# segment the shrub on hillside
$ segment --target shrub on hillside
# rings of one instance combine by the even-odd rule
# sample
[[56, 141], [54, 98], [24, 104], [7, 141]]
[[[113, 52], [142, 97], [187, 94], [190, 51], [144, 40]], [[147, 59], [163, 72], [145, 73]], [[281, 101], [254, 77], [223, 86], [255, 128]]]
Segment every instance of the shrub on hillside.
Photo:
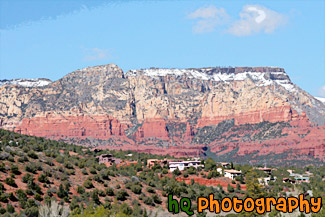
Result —
[[154, 206], [154, 202], [152, 198], [148, 197], [144, 197], [143, 202], [148, 205]]
[[83, 185], [85, 188], [90, 189], [94, 187], [93, 184], [90, 180], [86, 180]]
[[15, 202], [19, 201], [18, 200], [13, 193], [12, 191], [9, 195], [9, 200]]
[[128, 194], [125, 190], [121, 189], [123, 190], [118, 191], [116, 195], [116, 199], [122, 201], [126, 200], [126, 198], [128, 195]]
[[4, 186], [1, 182], [0, 184], [0, 194], [4, 192], [5, 190]]
[[7, 212], [12, 214], [13, 213], [15, 212], [15, 208], [13, 207], [11, 203], [8, 203], [7, 206]]
[[43, 198], [40, 194], [36, 193], [34, 197], [36, 200], [41, 201], [43, 200]]
[[137, 185], [132, 185], [131, 187], [131, 191], [136, 194], [140, 194], [142, 191], [142, 187], [141, 186], [136, 184]]
[[85, 190], [82, 186], [78, 186], [77, 188], [77, 192], [78, 194], [82, 194], [86, 191]]
[[232, 187], [230, 184], [228, 184], [227, 189], [229, 193], [233, 193], [234, 191], [233, 185]]
[[148, 187], [147, 190], [147, 192], [152, 193], [157, 193], [154, 191], [156, 190], [151, 187]]
[[7, 177], [5, 180], [5, 183], [8, 184], [8, 185], [16, 188], [17, 187], [17, 183], [16, 185], [15, 180], [10, 177], [11, 178]]
[[2, 172], [6, 172], [6, 168], [4, 163], [1, 163], [0, 166], [0, 171]]
[[177, 169], [173, 171], [173, 173], [176, 177], [177, 176], [181, 175], [181, 171], [177, 168]]
[[114, 196], [114, 190], [111, 188], [107, 188], [106, 191], [106, 195], [109, 196]]
[[33, 180], [33, 175], [29, 174], [31, 173], [26, 173], [26, 175], [22, 177], [23, 184], [24, 183], [28, 183], [28, 182]]
[[30, 158], [34, 159], [38, 159], [38, 155], [33, 151], [29, 151], [27, 154]]
[[152, 197], [153, 201], [157, 204], [161, 204], [162, 202], [161, 198], [156, 194], [152, 195]]
[[14, 164], [12, 164], [10, 169], [12, 173], [16, 175], [20, 175], [21, 173], [19, 170], [18, 166]]
[[48, 183], [48, 179], [46, 175], [43, 173], [39, 175], [38, 180], [39, 182], [44, 183]]
[[0, 214], [5, 214], [6, 213], [6, 209], [0, 206]]
[[0, 202], [5, 203], [9, 202], [8, 201], [7, 195], [5, 193], [1, 193], [3, 194], [0, 194]]

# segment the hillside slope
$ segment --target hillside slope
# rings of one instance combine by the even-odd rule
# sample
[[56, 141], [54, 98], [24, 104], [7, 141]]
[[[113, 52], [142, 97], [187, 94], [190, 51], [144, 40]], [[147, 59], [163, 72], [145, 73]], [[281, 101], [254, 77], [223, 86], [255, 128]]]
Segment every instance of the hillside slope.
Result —
[[[97, 157], [109, 153], [106, 151], [99, 151], [95, 152], [85, 148], [61, 142], [52, 141], [41, 138], [25, 136], [2, 130], [0, 131], [0, 216], [7, 210], [7, 214], [16, 212], [22, 214], [19, 216], [37, 217], [38, 213], [39, 207], [52, 201], [56, 200], [67, 208], [76, 213], [91, 204], [102, 205], [107, 209], [112, 209], [134, 216], [144, 216], [144, 212], [149, 216], [154, 216], [155, 213], [164, 213], [165, 205], [165, 201], [162, 201], [162, 187], [155, 181], [156, 185], [149, 186], [148, 182], [152, 182], [158, 177], [147, 176], [148, 171], [144, 172], [142, 160], [154, 157], [150, 155], [133, 153], [132, 157], [126, 157], [126, 152], [109, 152], [123, 161], [121, 164], [106, 167], [105, 164], [99, 164]], [[141, 179], [137, 177], [142, 170]], [[127, 164], [132, 161], [134, 164]], [[140, 161], [133, 161], [136, 159]]]

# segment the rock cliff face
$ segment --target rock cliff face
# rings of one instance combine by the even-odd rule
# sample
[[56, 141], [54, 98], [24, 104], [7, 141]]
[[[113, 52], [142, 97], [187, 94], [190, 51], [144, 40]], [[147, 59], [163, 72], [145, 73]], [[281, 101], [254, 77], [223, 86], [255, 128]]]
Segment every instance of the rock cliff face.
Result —
[[265, 67], [254, 67], [179, 69], [160, 69], [154, 68], [129, 71], [125, 73], [116, 65], [110, 64], [94, 67], [90, 67], [75, 71], [56, 81], [41, 85], [23, 85], [18, 82], [4, 83], [0, 88], [0, 127], [25, 134], [65, 140], [85, 145], [116, 149], [126, 149], [179, 156], [190, 156], [205, 155], [231, 158], [235, 160], [260, 162], [263, 157], [271, 161], [275, 158], [292, 159], [296, 158], [325, 161], [325, 105], [292, 83], [283, 68]]

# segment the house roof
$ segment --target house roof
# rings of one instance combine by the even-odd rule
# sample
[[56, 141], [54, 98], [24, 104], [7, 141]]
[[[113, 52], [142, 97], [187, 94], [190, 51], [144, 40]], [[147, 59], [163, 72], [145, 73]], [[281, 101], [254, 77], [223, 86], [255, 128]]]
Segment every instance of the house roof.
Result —
[[267, 171], [271, 171], [273, 169], [269, 168], [263, 167], [265, 168], [256, 168], [259, 170]]
[[201, 163], [201, 161], [197, 161], [193, 160], [194, 161], [185, 161], [173, 162], [169, 162], [169, 164], [174, 164], [187, 163]]
[[237, 170], [231, 169], [229, 170], [224, 170], [224, 172], [233, 173], [240, 173], [242, 172]]

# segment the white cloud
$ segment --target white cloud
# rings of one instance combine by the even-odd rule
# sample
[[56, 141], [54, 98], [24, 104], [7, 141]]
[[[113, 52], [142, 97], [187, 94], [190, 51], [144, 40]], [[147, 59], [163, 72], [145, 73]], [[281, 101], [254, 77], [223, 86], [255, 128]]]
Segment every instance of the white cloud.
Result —
[[84, 58], [85, 61], [90, 61], [101, 60], [109, 58], [109, 55], [107, 51], [99, 48], [91, 48], [89, 49], [84, 49], [84, 51], [86, 54], [86, 56]]
[[187, 18], [196, 20], [196, 21], [193, 27], [193, 32], [198, 33], [204, 33], [216, 31], [218, 26], [225, 25], [227, 26], [225, 32], [238, 36], [246, 36], [261, 32], [268, 34], [272, 33], [278, 28], [283, 25], [287, 23], [287, 17], [280, 13], [272, 10], [260, 5], [245, 5], [239, 15], [241, 18], [230, 23], [230, 17], [224, 8], [216, 8], [214, 5], [206, 7], [202, 7], [187, 15]]
[[275, 31], [279, 27], [283, 25], [287, 22], [287, 17], [282, 14], [259, 5], [245, 5], [240, 15], [240, 19], [236, 21], [228, 28], [227, 32], [234, 35], [239, 36], [245, 36], [260, 32], [263, 32], [269, 34]]
[[319, 95], [317, 96], [324, 97], [325, 97], [325, 85], [324, 85], [320, 88], [319, 89], [317, 94]]
[[193, 28], [193, 32], [198, 33], [202, 33], [211, 32], [215, 31], [218, 25], [222, 25], [223, 24], [229, 19], [229, 15], [226, 12], [224, 8], [217, 8], [214, 6], [210, 6], [208, 7], [204, 7], [200, 8], [189, 14], [188, 14], [187, 18], [197, 20]]

